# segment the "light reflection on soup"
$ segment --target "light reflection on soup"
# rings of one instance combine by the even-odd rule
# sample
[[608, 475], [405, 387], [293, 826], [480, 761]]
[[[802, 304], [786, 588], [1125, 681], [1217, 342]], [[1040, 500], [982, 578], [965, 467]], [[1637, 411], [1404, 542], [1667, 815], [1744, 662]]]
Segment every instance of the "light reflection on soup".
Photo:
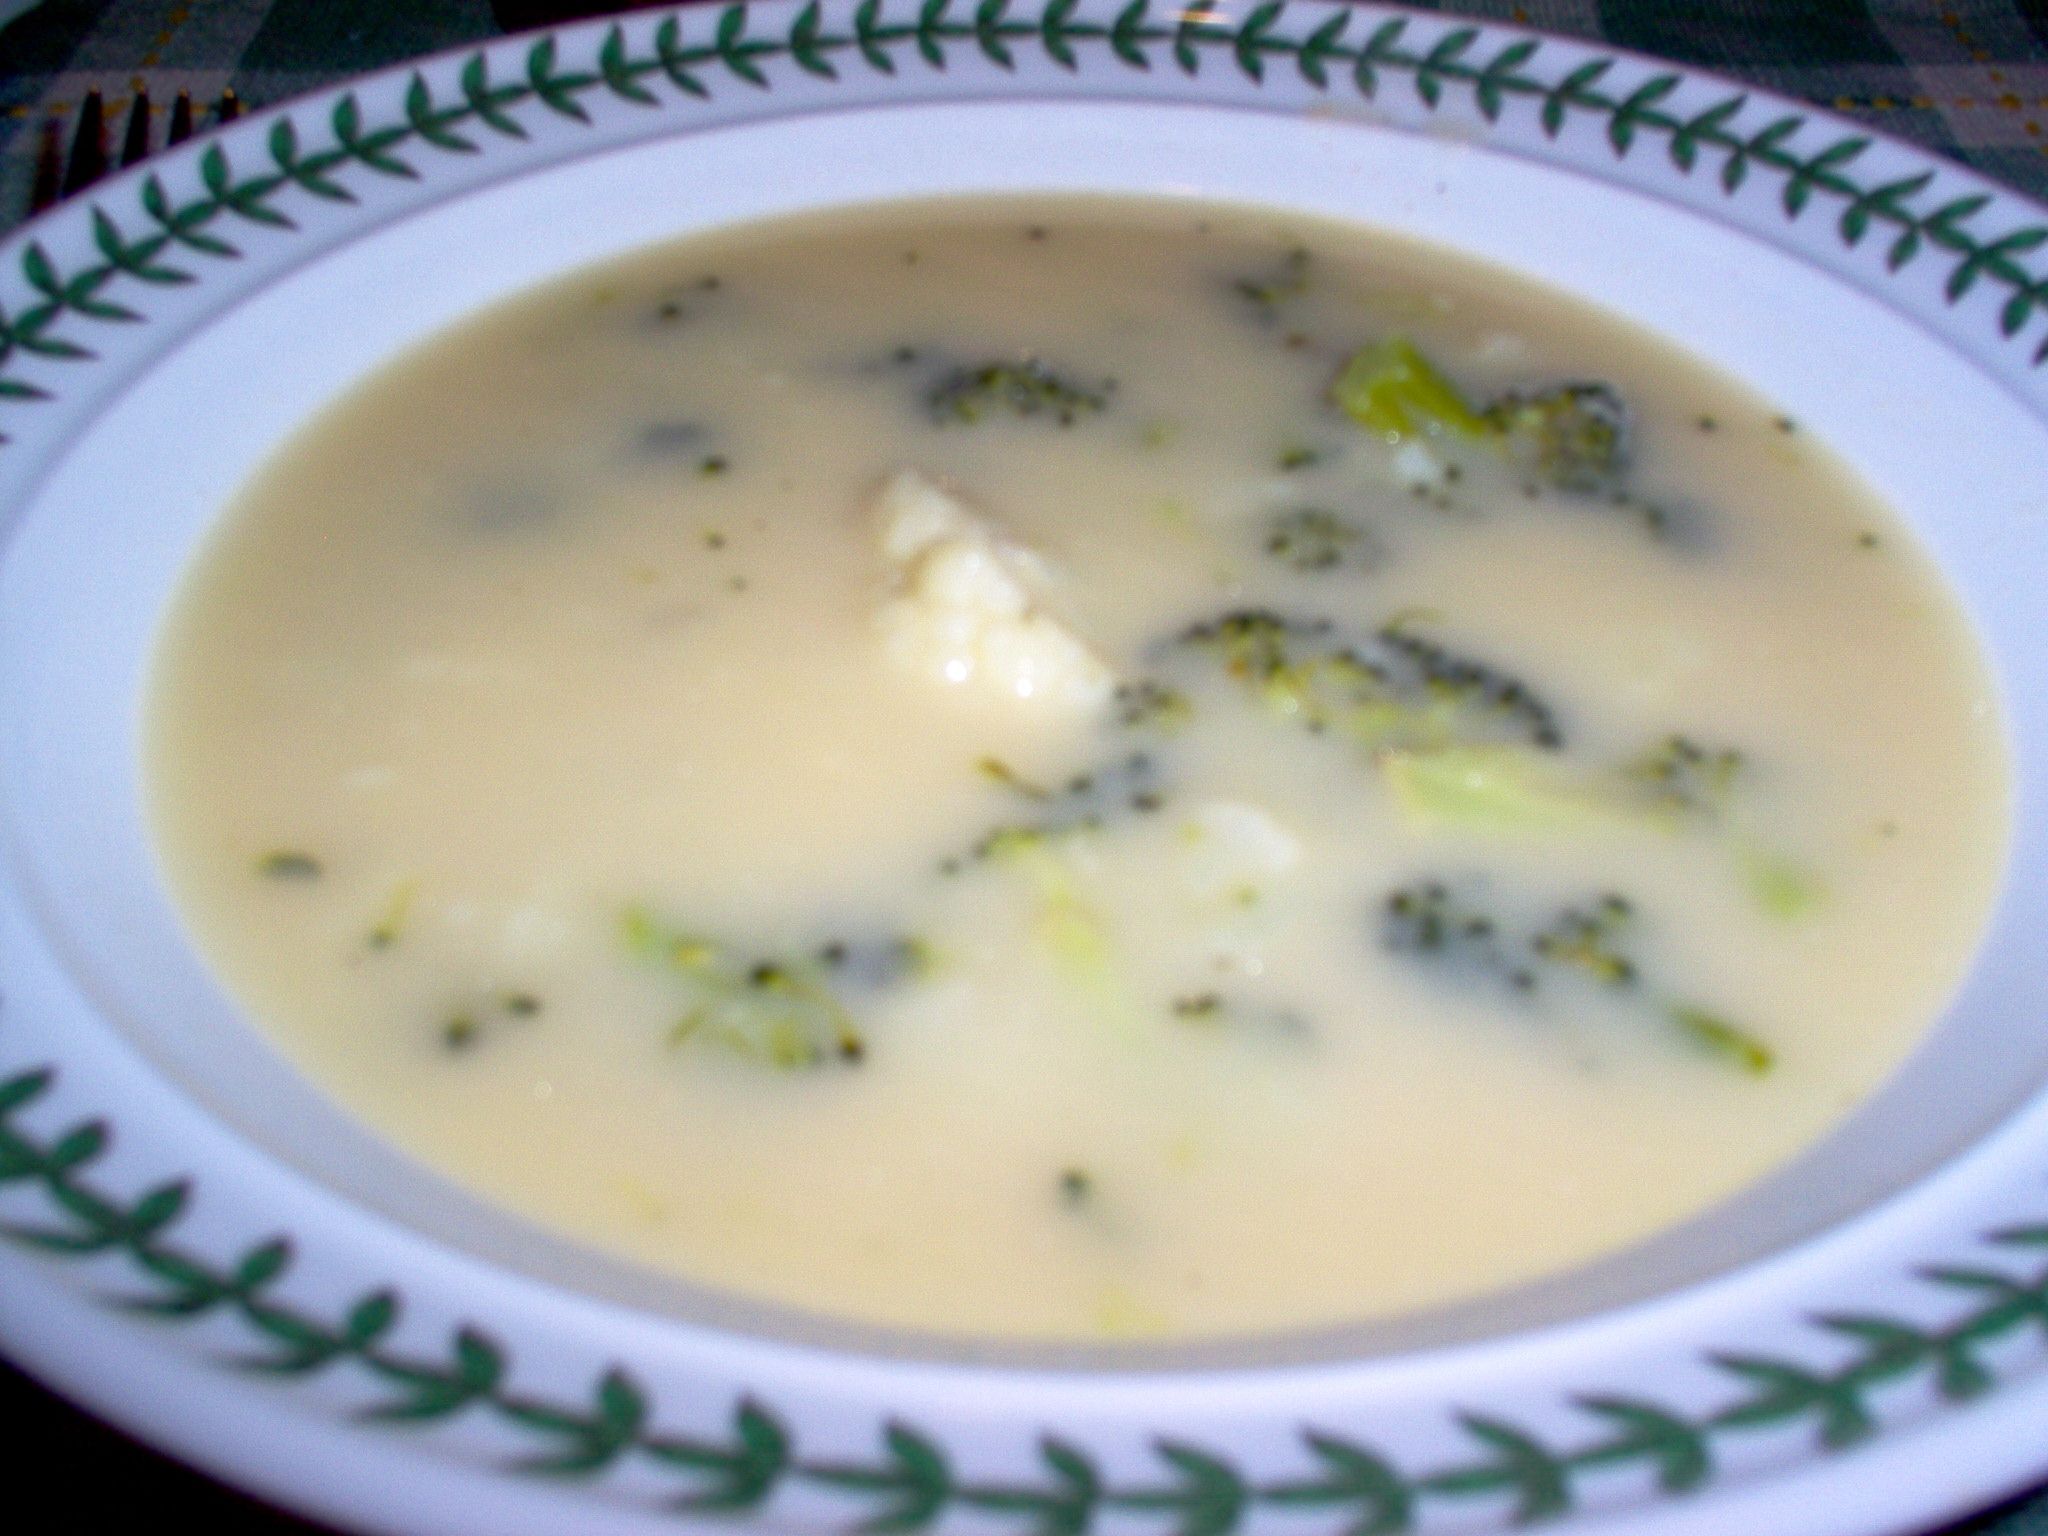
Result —
[[356, 390], [284, 448], [221, 523], [168, 619], [152, 698], [150, 782], [166, 871], [200, 944], [242, 1003], [309, 1075], [398, 1144], [489, 1198], [593, 1244], [708, 1284], [837, 1316], [987, 1335], [1069, 1338], [1237, 1334], [1353, 1320], [1467, 1296], [1612, 1251], [1737, 1190], [1811, 1140], [1901, 1060], [1955, 984], [1985, 912], [2005, 838], [2005, 759], [1989, 683], [1954, 606], [1895, 519], [1792, 420], [1647, 336], [1485, 267], [1317, 221], [1183, 204], [1041, 199], [876, 208], [729, 231], [574, 276], [437, 338]]

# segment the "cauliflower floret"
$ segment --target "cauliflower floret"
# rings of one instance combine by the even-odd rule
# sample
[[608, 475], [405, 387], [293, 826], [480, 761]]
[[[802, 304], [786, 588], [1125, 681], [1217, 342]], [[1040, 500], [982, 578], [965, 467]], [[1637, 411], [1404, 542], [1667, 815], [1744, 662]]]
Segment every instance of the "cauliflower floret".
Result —
[[952, 496], [915, 471], [904, 470], [888, 481], [877, 501], [882, 551], [896, 569], [896, 594], [881, 610], [880, 623], [887, 652], [901, 666], [947, 684], [985, 687], [1025, 700], [1047, 699], [1078, 708], [1100, 707], [1115, 687], [1113, 675], [1087, 645], [1039, 605], [1035, 591], [1047, 583], [1050, 571], [1036, 555], [1005, 540]]
[[1396, 481], [1405, 488], [1425, 490], [1440, 490], [1446, 479], [1447, 464], [1421, 439], [1411, 437], [1397, 448], [1389, 460], [1389, 466]]

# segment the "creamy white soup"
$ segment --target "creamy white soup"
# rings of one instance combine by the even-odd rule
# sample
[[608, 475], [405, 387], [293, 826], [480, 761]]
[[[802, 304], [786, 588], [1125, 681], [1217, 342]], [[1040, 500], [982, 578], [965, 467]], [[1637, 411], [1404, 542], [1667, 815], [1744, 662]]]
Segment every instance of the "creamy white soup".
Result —
[[1889, 1073], [1942, 1008], [1971, 952], [2003, 857], [2007, 769], [1992, 687], [1959, 611], [1901, 523], [1797, 421], [1658, 340], [1582, 304], [1440, 251], [1314, 220], [1187, 203], [1041, 198], [889, 206], [736, 228], [570, 276], [437, 337], [365, 382], [281, 448], [219, 522], [167, 618], [151, 695], [149, 778], [165, 873], [197, 942], [252, 1020], [331, 1095], [425, 1164], [535, 1222], [694, 1282], [835, 1317], [986, 1336], [1070, 1339], [1238, 1335], [1363, 1319], [1465, 1297], [1610, 1253], [1735, 1192], [1810, 1142]]

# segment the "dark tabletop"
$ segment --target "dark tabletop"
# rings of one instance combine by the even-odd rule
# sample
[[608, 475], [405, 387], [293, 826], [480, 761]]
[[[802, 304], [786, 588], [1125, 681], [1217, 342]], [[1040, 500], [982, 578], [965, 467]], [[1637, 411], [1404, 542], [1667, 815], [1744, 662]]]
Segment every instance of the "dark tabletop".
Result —
[[[1663, 55], [1802, 97], [1942, 153], [2048, 202], [2048, 0], [1530, 0], [1527, 5], [1461, 0], [1436, 8], [1523, 24]], [[138, 89], [148, 93], [159, 144], [180, 91], [195, 102], [194, 127], [204, 131], [229, 92], [230, 108], [263, 106], [385, 64], [567, 16], [616, 7], [535, 0], [47, 0], [0, 28], [0, 234], [27, 216], [38, 187], [55, 190], [86, 93], [98, 91], [113, 154]], [[278, 1536], [327, 1530], [261, 1506], [148, 1450], [52, 1397], [0, 1361], [0, 1477], [19, 1494], [40, 1484], [65, 1490], [65, 1530], [90, 1533], [182, 1526], [218, 1536]], [[1946, 1531], [1941, 1536], [2048, 1536], [2048, 1490]], [[0, 19], [22, 10], [22, 0], [0, 0]], [[2040, 1428], [2041, 1460], [2048, 1464], [2048, 1423]]]

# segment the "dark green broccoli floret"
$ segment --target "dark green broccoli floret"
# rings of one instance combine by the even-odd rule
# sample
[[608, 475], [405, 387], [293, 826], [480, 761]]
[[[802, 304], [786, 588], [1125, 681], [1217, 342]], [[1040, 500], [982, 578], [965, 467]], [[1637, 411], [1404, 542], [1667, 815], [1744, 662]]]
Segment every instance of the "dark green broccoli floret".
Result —
[[1615, 488], [1626, 466], [1628, 451], [1627, 409], [1612, 387], [1595, 383], [1570, 383], [1528, 392], [1510, 392], [1489, 403], [1482, 417], [1497, 434], [1510, 458], [1546, 485], [1567, 491], [1594, 492]]
[[864, 1038], [814, 963], [746, 958], [719, 941], [664, 925], [637, 906], [624, 913], [621, 937], [629, 955], [667, 971], [685, 994], [685, 1008], [668, 1035], [671, 1045], [706, 1043], [740, 1058], [780, 1069], [812, 1068], [831, 1062], [856, 1063], [866, 1055]]
[[1552, 966], [1571, 967], [1602, 986], [1629, 986], [1637, 980], [1636, 966], [1616, 946], [1617, 936], [1629, 925], [1633, 908], [1623, 897], [1609, 894], [1587, 908], [1570, 908], [1530, 940], [1530, 946], [1538, 958]]
[[1453, 895], [1443, 883], [1429, 882], [1398, 889], [1386, 898], [1381, 911], [1380, 942], [1389, 952], [1419, 959], [1460, 978], [1505, 990], [1519, 1002], [1533, 1002], [1550, 988], [1588, 985], [1629, 999], [1629, 1007], [1751, 1075], [1762, 1075], [1774, 1065], [1774, 1052], [1758, 1038], [1712, 1011], [1664, 994], [1645, 982], [1634, 959], [1622, 949], [1622, 936], [1633, 922], [1634, 906], [1620, 895], [1606, 895], [1589, 904], [1565, 907], [1551, 922], [1522, 937], [1511, 937], [1493, 915]]
[[1734, 749], [1709, 749], [1686, 735], [1673, 734], [1625, 765], [1623, 775], [1662, 807], [1676, 811], [1718, 813], [1727, 808], [1744, 768], [1744, 755]]
[[1455, 898], [1443, 883], [1429, 882], [1397, 890], [1386, 898], [1382, 911], [1381, 934], [1383, 946], [1394, 953], [1424, 957], [1432, 963], [1449, 965], [1475, 976], [1501, 981], [1517, 992], [1526, 992], [1535, 986], [1534, 972], [1514, 959], [1493, 918]]
[[1296, 247], [1288, 252], [1270, 273], [1260, 277], [1240, 278], [1232, 283], [1233, 290], [1255, 307], [1262, 322], [1272, 323], [1278, 305], [1287, 300], [1298, 297], [1306, 291], [1311, 254], [1306, 248]]
[[1555, 749], [1563, 742], [1553, 711], [1520, 680], [1486, 664], [1465, 657], [1399, 623], [1390, 623], [1377, 632], [1376, 639], [1383, 648], [1399, 657], [1432, 700], [1449, 702], [1472, 716], [1496, 716], [1512, 724], [1512, 734], [1522, 735], [1539, 747]]
[[1102, 412], [1115, 386], [1111, 380], [1091, 389], [1068, 381], [1033, 358], [1018, 362], [999, 361], [958, 368], [929, 391], [925, 401], [932, 417], [940, 423], [974, 424], [996, 413], [1006, 413], [1021, 418], [1047, 416], [1062, 426], [1072, 425], [1080, 416]]
[[1117, 723], [1128, 728], [1150, 730], [1169, 735], [1182, 729], [1193, 719], [1193, 708], [1186, 695], [1178, 690], [1153, 680], [1146, 679], [1118, 685], [1113, 697]]
[[[1506, 393], [1483, 406], [1473, 406], [1455, 384], [1406, 338], [1394, 337], [1360, 350], [1349, 359], [1330, 388], [1333, 401], [1361, 425], [1393, 444], [1418, 436], [1456, 439], [1491, 448], [1522, 468], [1533, 483], [1581, 494], [1617, 491], [1627, 465], [1630, 435], [1627, 406], [1608, 384], [1576, 382]], [[1640, 511], [1653, 531], [1662, 531], [1663, 512], [1622, 497], [1614, 504]]]
[[1368, 527], [1321, 508], [1300, 508], [1279, 514], [1269, 521], [1264, 547], [1266, 553], [1284, 564], [1302, 572], [1369, 571], [1384, 563], [1386, 552]]
[[1150, 752], [1138, 751], [1071, 779], [1057, 789], [1044, 788], [1019, 778], [995, 759], [982, 759], [981, 772], [1035, 805], [1030, 822], [1003, 825], [982, 839], [969, 856], [981, 860], [996, 852], [1011, 852], [1028, 844], [1042, 846], [1069, 833], [1097, 828], [1129, 811], [1144, 814], [1158, 810], [1164, 802], [1156, 763]]
[[1507, 739], [1524, 741], [1548, 751], [1563, 740], [1551, 709], [1521, 681], [1416, 633], [1410, 625], [1396, 620], [1358, 644], [1345, 644], [1327, 622], [1289, 620], [1267, 610], [1238, 610], [1184, 631], [1180, 643], [1216, 655], [1226, 674], [1248, 690], [1272, 712], [1316, 732], [1337, 731], [1373, 748], [1436, 746]]

